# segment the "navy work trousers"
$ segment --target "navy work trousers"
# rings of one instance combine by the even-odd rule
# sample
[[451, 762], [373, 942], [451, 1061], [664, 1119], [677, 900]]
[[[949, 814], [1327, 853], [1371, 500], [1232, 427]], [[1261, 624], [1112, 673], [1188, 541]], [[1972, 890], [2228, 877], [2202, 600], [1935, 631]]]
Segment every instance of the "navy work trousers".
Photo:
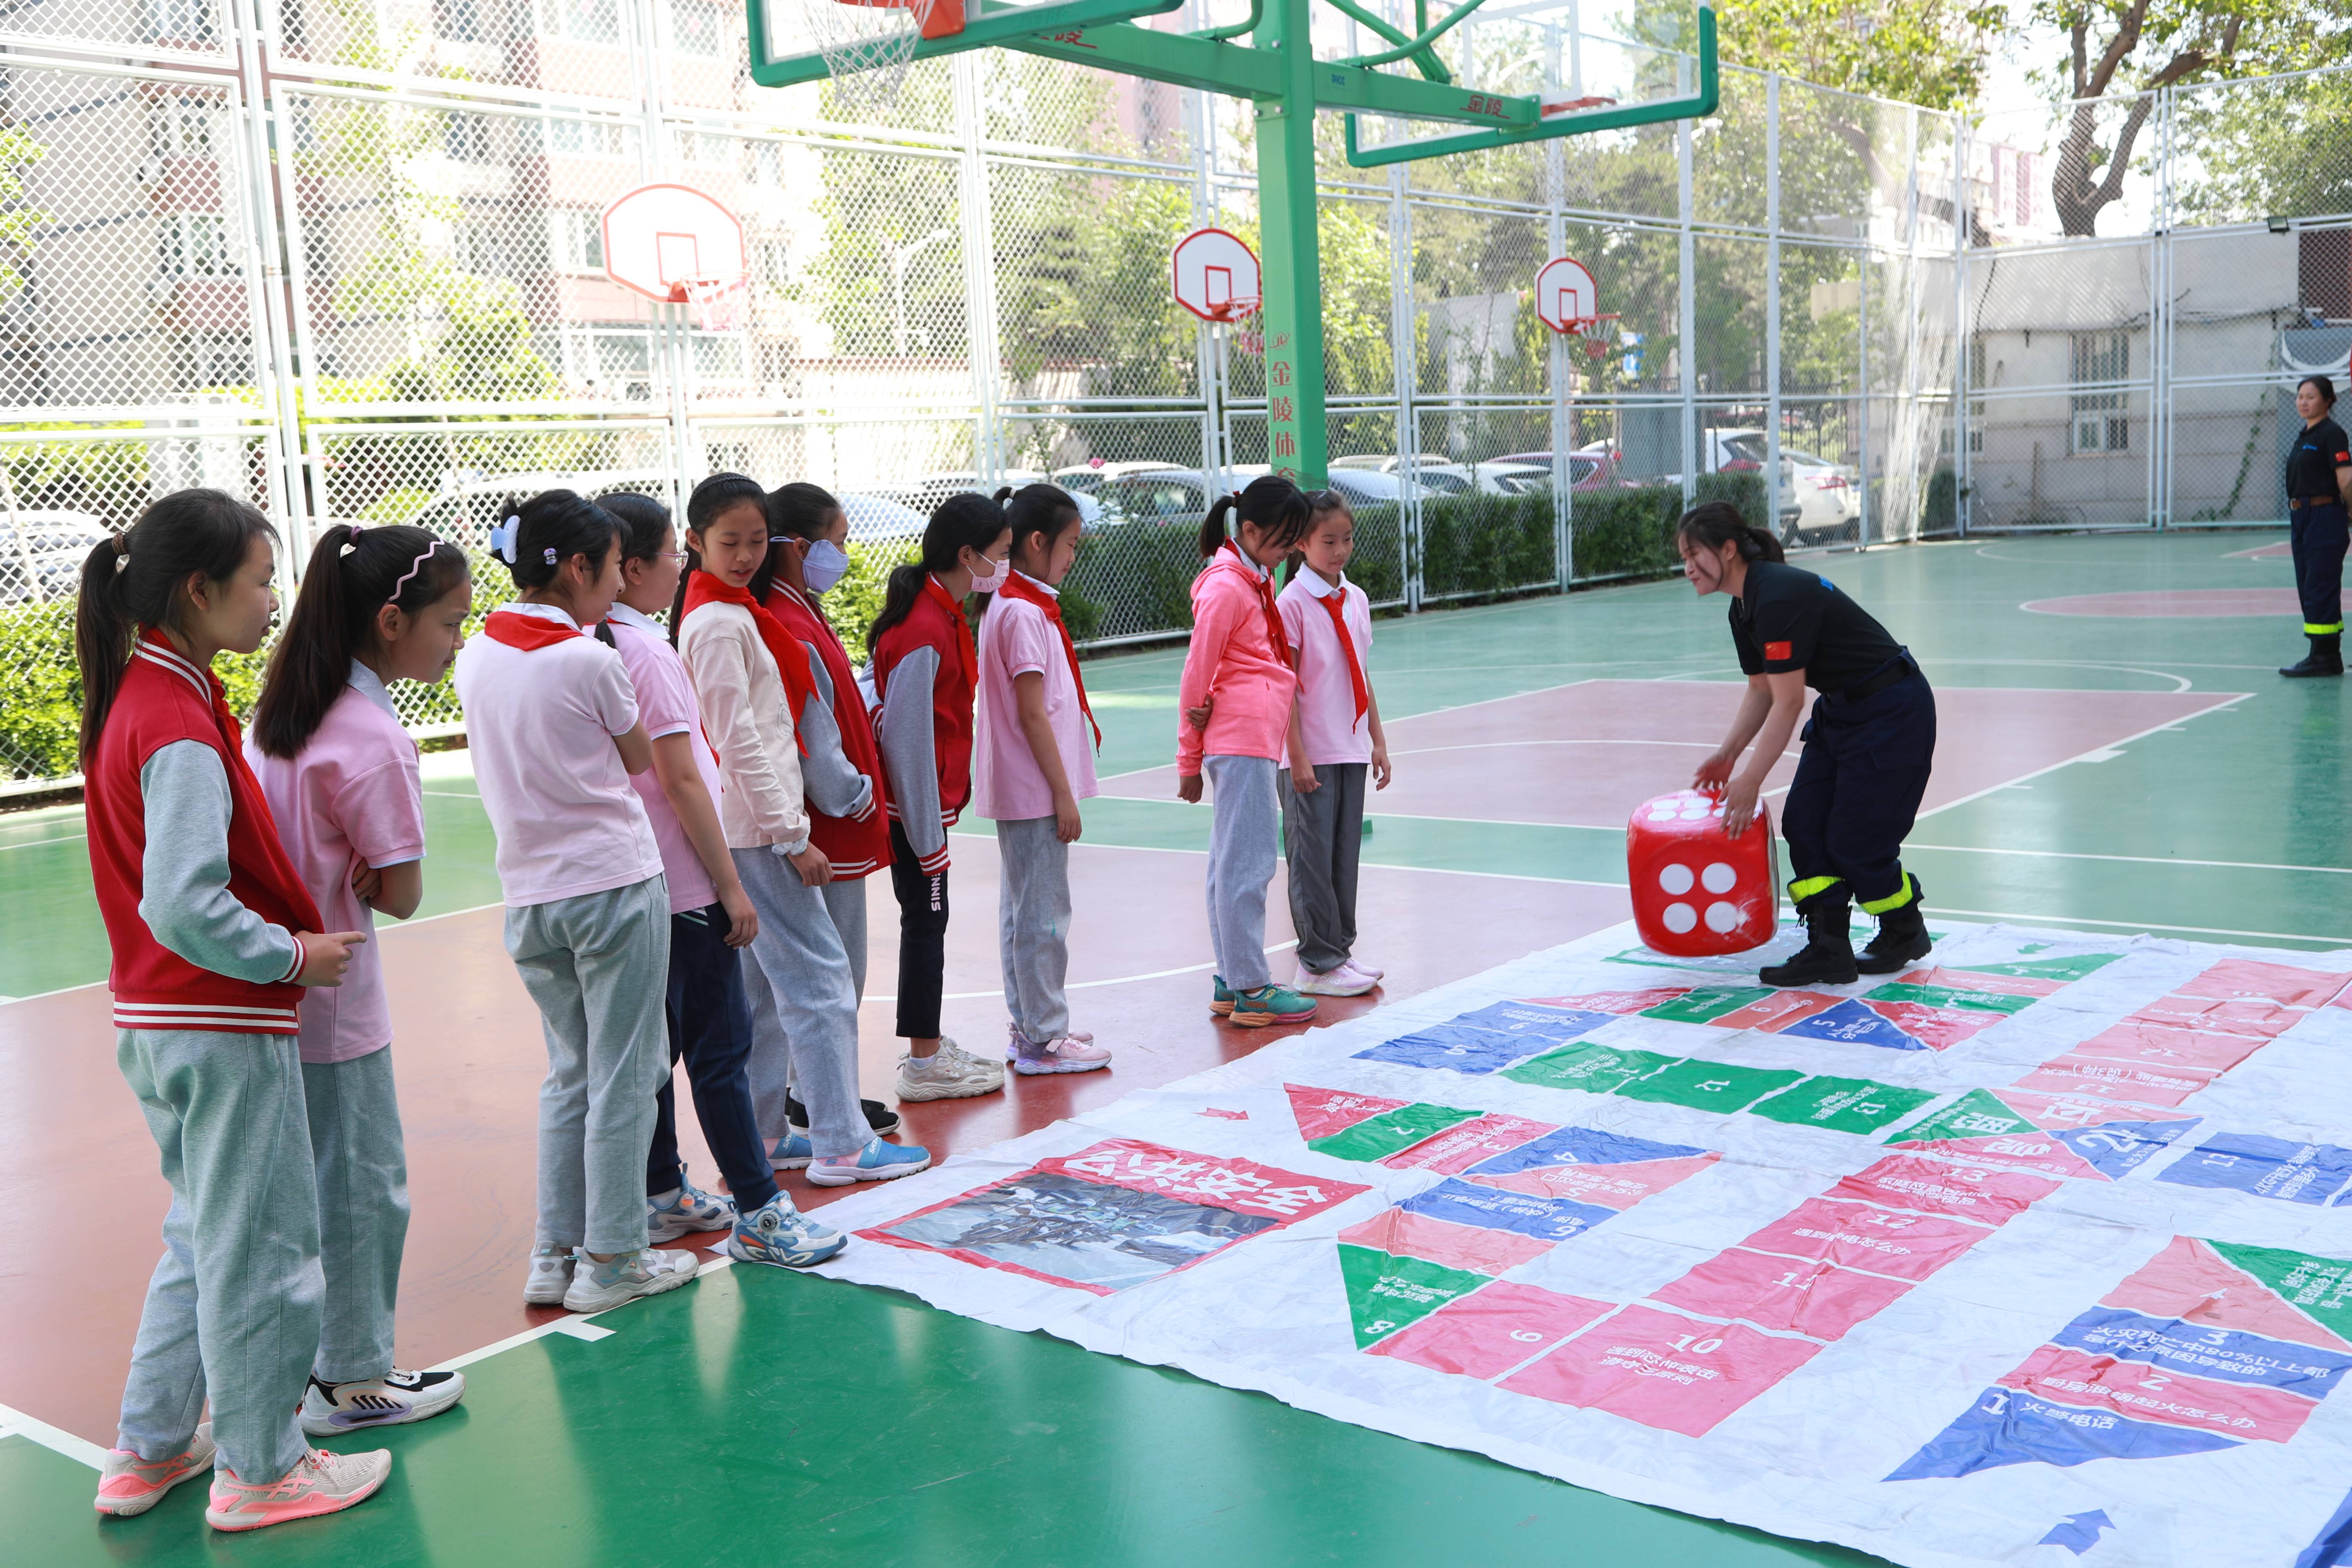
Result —
[[2311, 503], [2292, 510], [2290, 545], [2306, 636], [2339, 635], [2343, 629], [2342, 577], [2347, 545], [2347, 513], [2341, 502], [2327, 504]]
[[[666, 1012], [671, 1064], [683, 1058], [703, 1135], [740, 1214], [751, 1215], [772, 1200], [777, 1190], [754, 1113], [747, 1070], [752, 1029], [740, 953], [724, 942], [730, 924], [723, 907], [715, 903], [705, 909], [673, 913]], [[647, 1156], [647, 1194], [655, 1196], [678, 1186], [685, 1172], [677, 1147], [673, 1075], [666, 1073], [656, 1097], [657, 1119]]]
[[1828, 877], [1842, 879], [1859, 904], [1885, 900], [1904, 890], [1900, 847], [1914, 822], [1931, 772], [1936, 736], [1936, 710], [1932, 691], [1924, 677], [1915, 671], [1895, 684], [1854, 702], [1826, 692], [1818, 698], [1802, 735], [1804, 742], [1795, 778], [1782, 806], [1780, 828], [1789, 848], [1792, 882]]

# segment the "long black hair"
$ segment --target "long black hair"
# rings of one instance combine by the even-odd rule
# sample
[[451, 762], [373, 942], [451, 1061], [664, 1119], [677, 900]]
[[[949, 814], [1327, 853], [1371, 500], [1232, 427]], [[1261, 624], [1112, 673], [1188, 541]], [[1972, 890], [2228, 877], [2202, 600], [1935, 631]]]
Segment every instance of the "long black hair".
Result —
[[788, 540], [814, 541], [824, 532], [833, 515], [843, 510], [840, 501], [825, 489], [807, 481], [793, 481], [782, 486], [765, 497], [772, 541], [770, 551], [749, 587], [763, 603], [782, 569]]
[[142, 626], [176, 627], [186, 606], [183, 589], [194, 576], [225, 582], [244, 565], [255, 538], [278, 539], [277, 531], [257, 509], [219, 489], [197, 489], [177, 491], [152, 502], [127, 530], [93, 548], [83, 565], [75, 616], [75, 646], [83, 694], [79, 755], [87, 772]]
[[[994, 499], [1003, 509], [1005, 520], [1012, 531], [1011, 553], [1016, 557], [1031, 536], [1043, 536], [1049, 552], [1064, 531], [1083, 524], [1083, 514], [1076, 500], [1063, 488], [1038, 481], [1017, 489], [1009, 486], [1000, 489]], [[991, 605], [984, 603], [982, 612], [984, 616]]]
[[2305, 385], [2312, 386], [2317, 391], [2325, 405], [2331, 409], [2336, 400], [2336, 394], [2331, 378], [2326, 375], [2315, 374], [2305, 377], [2298, 384], [2298, 390]]
[[870, 651], [884, 633], [905, 620], [922, 593], [926, 577], [954, 570], [965, 547], [982, 554], [1007, 531], [1004, 510], [992, 498], [976, 493], [963, 492], [946, 497], [933, 511], [923, 534], [919, 558], [893, 569], [887, 582], [883, 607], [867, 632], [866, 646]]
[[[635, 492], [617, 491], [601, 496], [596, 503], [621, 523], [621, 562], [625, 567], [630, 561], [649, 560], [658, 554], [665, 535], [670, 528], [670, 511], [656, 500]], [[609, 647], [616, 647], [609, 618], [596, 626], [593, 635]]]
[[[760, 509], [764, 527], [767, 514], [767, 496], [756, 481], [740, 473], [723, 472], [706, 477], [689, 494], [686, 509], [689, 534], [703, 531], [727, 511], [746, 502]], [[685, 613], [685, 600], [693, 574], [703, 568], [699, 552], [689, 538], [682, 541], [685, 557], [670, 617], [670, 640], [674, 647], [678, 642]], [[756, 603], [764, 604], [772, 576], [770, 563], [765, 558], [748, 586]]]
[[1204, 559], [1213, 556], [1228, 539], [1226, 518], [1229, 512], [1265, 531], [1270, 546], [1286, 551], [1305, 536], [1312, 521], [1307, 499], [1291, 480], [1270, 473], [1255, 479], [1242, 491], [1219, 498], [1202, 522], [1198, 539], [1199, 553]]
[[543, 491], [510, 507], [501, 527], [508, 531], [499, 554], [519, 589], [536, 591], [555, 582], [564, 563], [574, 557], [585, 557], [593, 566], [600, 567], [607, 552], [625, 535], [624, 524], [610, 512], [567, 488]]
[[299, 595], [270, 658], [251, 727], [255, 742], [265, 754], [291, 760], [306, 745], [346, 686], [352, 660], [373, 645], [378, 613], [388, 605], [416, 616], [468, 580], [470, 571], [463, 550], [420, 527], [337, 524], [323, 531], [306, 568]]
[[1725, 542], [1736, 543], [1743, 560], [1780, 563], [1785, 559], [1781, 542], [1769, 531], [1749, 525], [1735, 506], [1723, 500], [1711, 500], [1696, 505], [1682, 515], [1677, 529], [1677, 542], [1692, 542], [1710, 551], [1719, 550]]

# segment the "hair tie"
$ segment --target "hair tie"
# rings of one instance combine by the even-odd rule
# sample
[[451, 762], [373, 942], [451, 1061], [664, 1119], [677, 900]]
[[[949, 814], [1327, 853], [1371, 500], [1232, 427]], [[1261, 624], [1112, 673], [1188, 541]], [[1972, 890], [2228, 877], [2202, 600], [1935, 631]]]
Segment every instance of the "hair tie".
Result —
[[394, 584], [385, 601], [386, 605], [395, 605], [406, 584], [434, 555], [442, 542], [434, 538], [425, 549], [414, 559], [410, 566]]
[[119, 551], [114, 565], [114, 572], [119, 574], [127, 568], [129, 562], [129, 555], [127, 551]]
[[502, 523], [493, 526], [488, 531], [488, 544], [492, 552], [510, 565], [517, 563], [517, 541], [520, 521], [519, 515], [509, 515]]
[[127, 530], [114, 534], [111, 542], [116, 552], [114, 570], [118, 574], [128, 566], [130, 546]]
[[556, 566], [558, 560], [558, 552], [552, 547], [547, 547], [543, 552], [544, 563], [551, 567]]

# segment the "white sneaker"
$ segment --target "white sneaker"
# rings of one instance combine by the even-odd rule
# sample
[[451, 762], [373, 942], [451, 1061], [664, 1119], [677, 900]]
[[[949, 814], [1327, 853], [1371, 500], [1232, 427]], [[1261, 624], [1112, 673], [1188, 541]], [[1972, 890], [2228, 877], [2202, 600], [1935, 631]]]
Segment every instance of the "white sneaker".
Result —
[[179, 1454], [152, 1463], [140, 1459], [134, 1451], [120, 1449], [109, 1450], [102, 1464], [95, 1503], [98, 1512], [121, 1517], [135, 1516], [152, 1509], [173, 1487], [214, 1468], [216, 1452], [208, 1422], [198, 1425], [187, 1448]]
[[535, 1305], [561, 1305], [572, 1279], [574, 1261], [572, 1247], [563, 1246], [543, 1245], [535, 1247], [529, 1259], [529, 1270], [523, 1295], [526, 1303]]
[[1006, 1070], [1003, 1063], [986, 1061], [968, 1054], [951, 1039], [943, 1039], [936, 1055], [929, 1058], [916, 1058], [910, 1053], [900, 1058], [896, 1093], [901, 1101], [966, 1098], [994, 1092], [1003, 1087]]
[[648, 1239], [654, 1243], [668, 1242], [688, 1233], [732, 1229], [738, 1215], [730, 1197], [704, 1193], [688, 1182], [683, 1182], [662, 1202], [647, 1197]]
[[693, 1280], [699, 1261], [689, 1252], [658, 1250], [648, 1247], [620, 1253], [601, 1264], [582, 1254], [562, 1304], [570, 1311], [595, 1313], [634, 1300], [675, 1289]]
[[1344, 963], [1360, 975], [1376, 982], [1384, 978], [1385, 973], [1383, 968], [1370, 963], [1358, 956], [1351, 955]]
[[1354, 971], [1344, 961], [1339, 967], [1319, 975], [1301, 963], [1292, 988], [1302, 995], [1342, 997], [1359, 995], [1370, 991], [1377, 982]]
[[457, 1405], [467, 1386], [462, 1373], [394, 1370], [379, 1377], [328, 1384], [313, 1375], [306, 1388], [299, 1419], [304, 1433], [315, 1436], [341, 1436], [361, 1428], [410, 1423], [432, 1417]]
[[250, 1530], [345, 1510], [373, 1495], [389, 1475], [393, 1461], [388, 1449], [345, 1455], [312, 1448], [285, 1476], [268, 1481], [247, 1483], [224, 1468], [215, 1468], [205, 1519], [214, 1529], [227, 1531]]

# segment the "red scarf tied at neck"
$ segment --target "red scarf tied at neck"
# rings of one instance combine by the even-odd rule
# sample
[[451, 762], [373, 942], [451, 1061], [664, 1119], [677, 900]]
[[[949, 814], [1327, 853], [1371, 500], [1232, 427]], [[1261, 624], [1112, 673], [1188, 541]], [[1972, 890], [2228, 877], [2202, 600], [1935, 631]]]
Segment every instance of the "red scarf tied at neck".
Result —
[[1241, 550], [1236, 541], [1228, 538], [1222, 549], [1231, 552], [1234, 560], [1246, 575], [1260, 602], [1274, 658], [1286, 662], [1292, 662], [1286, 634], [1279, 614], [1268, 574], [1261, 571]]
[[801, 718], [817, 692], [808, 662], [808, 651], [771, 611], [759, 603], [745, 587], [734, 587], [705, 570], [698, 569], [689, 577], [680, 622], [703, 605], [714, 602], [736, 605], [747, 610], [782, 680], [799, 751], [803, 756], [809, 753]]
[[1010, 573], [1003, 587], [999, 590], [999, 596], [1034, 605], [1042, 611], [1059, 636], [1076, 691], [1078, 703], [1092, 730], [1097, 752], [1102, 740], [1099, 725], [1092, 714], [1071, 633], [1064, 621], [1057, 599], [1017, 571]]
[[1360, 723], [1369, 710], [1369, 689], [1365, 672], [1345, 617], [1346, 592], [1343, 585], [1336, 593], [1313, 595], [1330, 616], [1336, 635], [1347, 662], [1354, 703], [1354, 718]]
[[925, 594], [943, 610], [953, 624], [959, 635], [958, 651], [964, 689], [968, 693], [977, 686], [978, 660], [972, 634], [962, 606], [944, 587], [934, 574], [926, 574], [924, 586]]
[[549, 618], [502, 609], [491, 613], [486, 619], [483, 630], [491, 639], [526, 652], [537, 650], [582, 636], [577, 628]]

